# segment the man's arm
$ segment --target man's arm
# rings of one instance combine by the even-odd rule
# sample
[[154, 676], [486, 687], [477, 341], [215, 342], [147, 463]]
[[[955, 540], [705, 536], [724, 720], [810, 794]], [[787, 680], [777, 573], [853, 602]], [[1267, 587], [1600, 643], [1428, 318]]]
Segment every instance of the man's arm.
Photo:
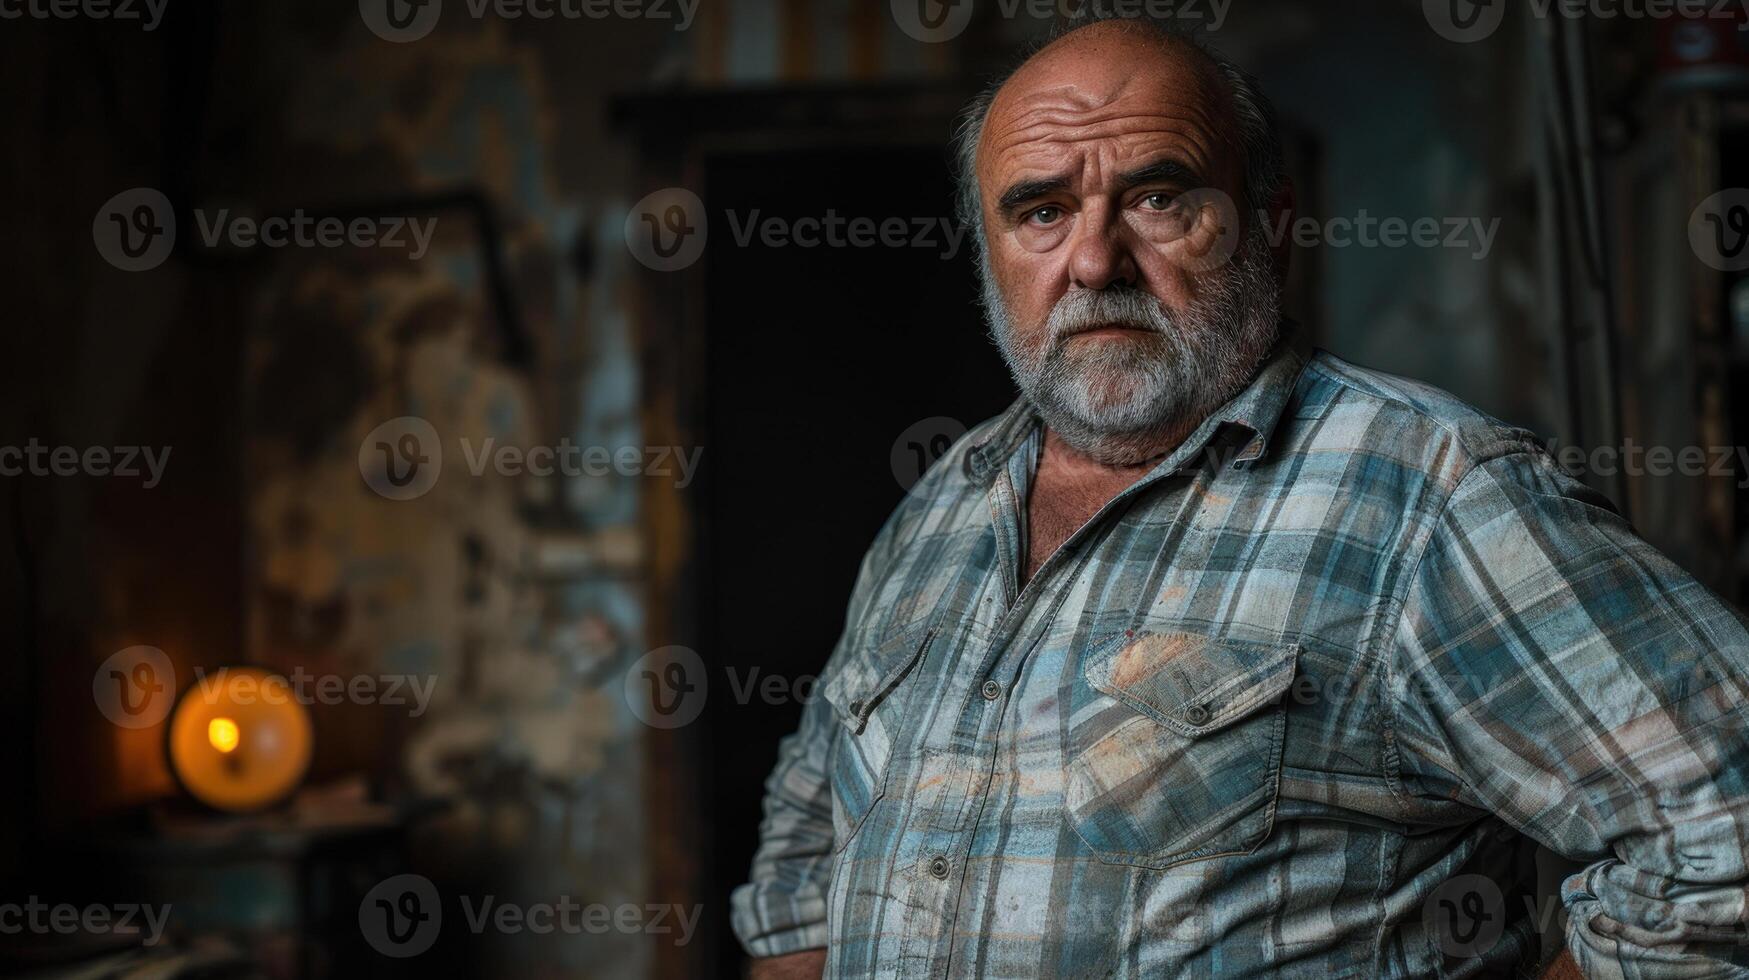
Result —
[[767, 958], [757, 959], [752, 962], [748, 976], [750, 980], [818, 980], [823, 974], [826, 957], [825, 949], [819, 949]]
[[1586, 977], [1692, 977], [1739, 974], [1749, 965], [1747, 887], [1749, 883], [1749, 716], [1741, 709], [1749, 686], [1749, 634], [1727, 606], [1634, 534], [1606, 501], [1562, 473], [1541, 453], [1518, 453], [1480, 464], [1455, 490], [1413, 574], [1395, 635], [1396, 737], [1401, 746], [1453, 781], [1452, 792], [1570, 859], [1591, 863], [1563, 884], [1568, 949]]
[[834, 850], [833, 801], [827, 765], [830, 750], [841, 729], [829, 702], [819, 694], [844, 656], [884, 574], [889, 570], [896, 536], [904, 511], [903, 505], [888, 520], [863, 558], [848, 605], [845, 629], [817, 680], [797, 730], [781, 742], [777, 762], [765, 783], [764, 817], [748, 883], [739, 886], [731, 896], [732, 927], [746, 952], [754, 959], [752, 977], [820, 976], [829, 942], [826, 894], [832, 871]]
[[1540, 980], [1585, 980], [1570, 952], [1564, 951], [1541, 973]]
[[764, 818], [748, 884], [740, 885], [731, 896], [733, 929], [748, 953], [757, 958], [781, 956], [807, 950], [822, 950], [828, 944], [825, 891], [831, 872], [834, 839], [831, 794], [824, 765], [835, 725], [829, 703], [817, 695], [805, 706], [799, 728], [781, 742], [778, 761], [765, 784]]

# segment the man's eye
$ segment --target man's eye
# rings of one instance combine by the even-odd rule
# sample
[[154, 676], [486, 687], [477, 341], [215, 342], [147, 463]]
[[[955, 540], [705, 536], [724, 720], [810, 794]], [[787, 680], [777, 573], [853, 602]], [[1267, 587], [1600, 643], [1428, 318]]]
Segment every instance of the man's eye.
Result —
[[1164, 211], [1170, 209], [1174, 200], [1173, 195], [1163, 192], [1149, 194], [1142, 198], [1141, 202], [1145, 209], [1157, 211]]
[[1053, 223], [1063, 215], [1061, 209], [1055, 206], [1045, 206], [1034, 210], [1026, 219], [1031, 223], [1039, 225], [1048, 225]]

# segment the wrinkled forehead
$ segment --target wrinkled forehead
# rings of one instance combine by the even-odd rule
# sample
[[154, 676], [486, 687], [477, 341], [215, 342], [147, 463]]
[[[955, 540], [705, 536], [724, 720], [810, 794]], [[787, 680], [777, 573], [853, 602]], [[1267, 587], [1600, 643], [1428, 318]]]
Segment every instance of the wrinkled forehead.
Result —
[[980, 176], [1004, 177], [1029, 168], [1060, 166], [1063, 156], [1079, 150], [1098, 149], [1119, 161], [1168, 151], [1184, 157], [1186, 163], [1210, 175], [1223, 167], [1233, 142], [1230, 101], [1209, 57], [1182, 42], [1115, 32], [1088, 32], [1091, 36], [1074, 35], [1040, 52], [1005, 83], [990, 106], [980, 137], [977, 165]]

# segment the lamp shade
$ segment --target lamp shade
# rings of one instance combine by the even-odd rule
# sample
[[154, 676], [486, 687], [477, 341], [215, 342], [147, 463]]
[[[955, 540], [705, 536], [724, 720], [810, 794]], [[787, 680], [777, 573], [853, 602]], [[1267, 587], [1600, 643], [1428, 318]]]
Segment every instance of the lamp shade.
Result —
[[239, 812], [263, 809], [286, 798], [297, 787], [307, 771], [312, 753], [312, 729], [308, 712], [283, 677], [255, 667], [225, 667], [203, 677], [182, 694], [173, 713], [168, 734], [168, 752], [172, 770], [182, 787], [198, 800], [216, 809]]

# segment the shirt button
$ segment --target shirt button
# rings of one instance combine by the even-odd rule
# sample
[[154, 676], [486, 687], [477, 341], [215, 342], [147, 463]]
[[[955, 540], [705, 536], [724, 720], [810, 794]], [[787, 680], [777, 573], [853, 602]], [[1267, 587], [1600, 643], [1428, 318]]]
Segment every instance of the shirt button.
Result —
[[1209, 713], [1206, 707], [1200, 704], [1192, 704], [1186, 710], [1186, 717], [1189, 722], [1194, 725], [1201, 725], [1207, 722], [1209, 717]]
[[854, 700], [848, 705], [848, 709], [851, 714], [856, 716], [860, 716], [864, 703], [860, 700]]
[[985, 681], [982, 687], [982, 694], [985, 699], [993, 701], [1000, 697], [1002, 691], [1002, 687], [995, 679]]
[[945, 856], [938, 855], [931, 860], [929, 864], [929, 870], [932, 876], [938, 879], [943, 879], [947, 878], [949, 870], [949, 863]]

